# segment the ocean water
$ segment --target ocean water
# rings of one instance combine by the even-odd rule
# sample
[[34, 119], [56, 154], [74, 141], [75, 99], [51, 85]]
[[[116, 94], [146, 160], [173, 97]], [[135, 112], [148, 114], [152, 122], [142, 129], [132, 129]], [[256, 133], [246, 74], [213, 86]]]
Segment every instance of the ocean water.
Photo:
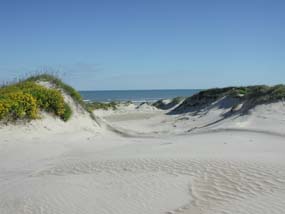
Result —
[[84, 100], [91, 101], [107, 102], [114, 101], [122, 101], [143, 102], [154, 102], [161, 99], [167, 99], [176, 97], [181, 96], [186, 96], [184, 97], [190, 96], [200, 91], [201, 90], [195, 89], [180, 89], [176, 90], [117, 90], [95, 91], [79, 91], [82, 96]]

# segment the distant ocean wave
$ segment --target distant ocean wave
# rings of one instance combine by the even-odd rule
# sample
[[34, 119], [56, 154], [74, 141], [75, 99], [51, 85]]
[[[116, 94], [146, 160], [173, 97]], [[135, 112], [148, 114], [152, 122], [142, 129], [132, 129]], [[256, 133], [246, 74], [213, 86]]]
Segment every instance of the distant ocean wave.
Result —
[[113, 90], [103, 91], [80, 91], [80, 93], [85, 101], [95, 101], [104, 102], [119, 101], [124, 102], [131, 101], [136, 103], [149, 102], [154, 102], [161, 99], [169, 99], [180, 96], [184, 96], [186, 97], [191, 96], [196, 93], [200, 91], [201, 90], [195, 89], [182, 89], [178, 90], [117, 90], [111, 91]]

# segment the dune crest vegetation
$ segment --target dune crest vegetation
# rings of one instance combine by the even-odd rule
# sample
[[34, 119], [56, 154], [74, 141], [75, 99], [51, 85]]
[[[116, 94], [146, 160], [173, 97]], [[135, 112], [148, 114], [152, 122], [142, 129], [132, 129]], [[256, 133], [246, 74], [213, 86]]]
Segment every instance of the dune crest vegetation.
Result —
[[178, 107], [173, 110], [173, 112], [181, 112], [186, 111], [193, 107], [200, 107], [211, 103], [223, 97], [227, 97], [237, 99], [241, 103], [246, 103], [247, 108], [244, 110], [248, 110], [255, 107], [257, 105], [270, 103], [279, 101], [285, 99], [285, 85], [280, 84], [280, 85], [271, 86], [261, 85], [242, 87], [237, 87], [215, 88], [201, 91], [194, 95], [185, 99]]
[[[67, 121], [72, 115], [72, 111], [69, 105], [65, 103], [64, 98], [60, 90], [57, 89], [47, 88], [36, 83], [37, 80], [41, 80], [40, 76], [35, 76], [25, 80], [12, 84], [0, 87], [0, 120], [10, 121], [14, 121], [22, 119], [32, 120], [40, 117], [39, 112], [44, 111], [55, 115], [56, 116], [60, 117], [63, 121]], [[54, 78], [51, 75], [50, 78]]]

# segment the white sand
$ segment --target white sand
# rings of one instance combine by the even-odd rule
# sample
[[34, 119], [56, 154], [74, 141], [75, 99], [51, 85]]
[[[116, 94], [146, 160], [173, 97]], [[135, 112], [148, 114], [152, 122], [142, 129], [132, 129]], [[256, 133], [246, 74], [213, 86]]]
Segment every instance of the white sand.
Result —
[[[215, 106], [199, 114], [165, 115], [166, 112], [147, 107], [137, 109], [130, 107], [114, 112], [101, 112], [102, 120], [98, 119], [99, 124], [90, 120], [86, 114], [77, 110], [71, 122], [65, 123], [46, 115], [44, 120], [34, 122], [30, 125], [23, 125], [0, 127], [0, 214], [40, 213], [49, 214], [149, 214], [170, 213], [207, 214], [261, 214], [266, 213], [283, 214], [285, 209], [285, 108], [281, 102], [275, 104], [259, 106], [248, 115], [234, 117], [209, 125], [219, 120], [228, 109], [221, 109]], [[107, 130], [111, 126], [138, 137], [124, 137]], [[110, 125], [104, 127], [103, 120], [107, 121]], [[193, 127], [197, 128], [189, 132]]]

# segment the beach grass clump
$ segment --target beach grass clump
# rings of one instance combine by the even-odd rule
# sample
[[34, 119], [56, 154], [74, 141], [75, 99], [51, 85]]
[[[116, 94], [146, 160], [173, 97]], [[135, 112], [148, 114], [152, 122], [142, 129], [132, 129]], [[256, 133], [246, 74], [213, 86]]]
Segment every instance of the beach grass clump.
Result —
[[4, 86], [0, 88], [0, 119], [11, 120], [27, 119], [29, 120], [39, 118], [39, 111], [44, 111], [56, 115], [66, 122], [71, 116], [71, 111], [70, 107], [66, 104], [62, 95], [59, 90], [47, 88], [36, 83], [30, 80], [26, 80], [10, 85]]
[[100, 102], [98, 102], [94, 101], [94, 102], [87, 103], [87, 105], [90, 111], [93, 111], [97, 109], [108, 110], [116, 110], [118, 105], [118, 103], [114, 102], [114, 101], [106, 103]]
[[254, 103], [259, 104], [263, 103], [274, 102], [280, 100], [284, 100], [285, 98], [285, 85], [283, 85], [279, 84], [281, 85], [276, 85], [271, 87], [266, 85], [256, 86], [249, 87], [250, 89], [247, 95], [247, 99], [254, 101]]
[[224, 93], [220, 94], [219, 98], [220, 97], [227, 96], [234, 98], [241, 98], [247, 96], [250, 91], [249, 87], [233, 87], [231, 88], [227, 91]]

